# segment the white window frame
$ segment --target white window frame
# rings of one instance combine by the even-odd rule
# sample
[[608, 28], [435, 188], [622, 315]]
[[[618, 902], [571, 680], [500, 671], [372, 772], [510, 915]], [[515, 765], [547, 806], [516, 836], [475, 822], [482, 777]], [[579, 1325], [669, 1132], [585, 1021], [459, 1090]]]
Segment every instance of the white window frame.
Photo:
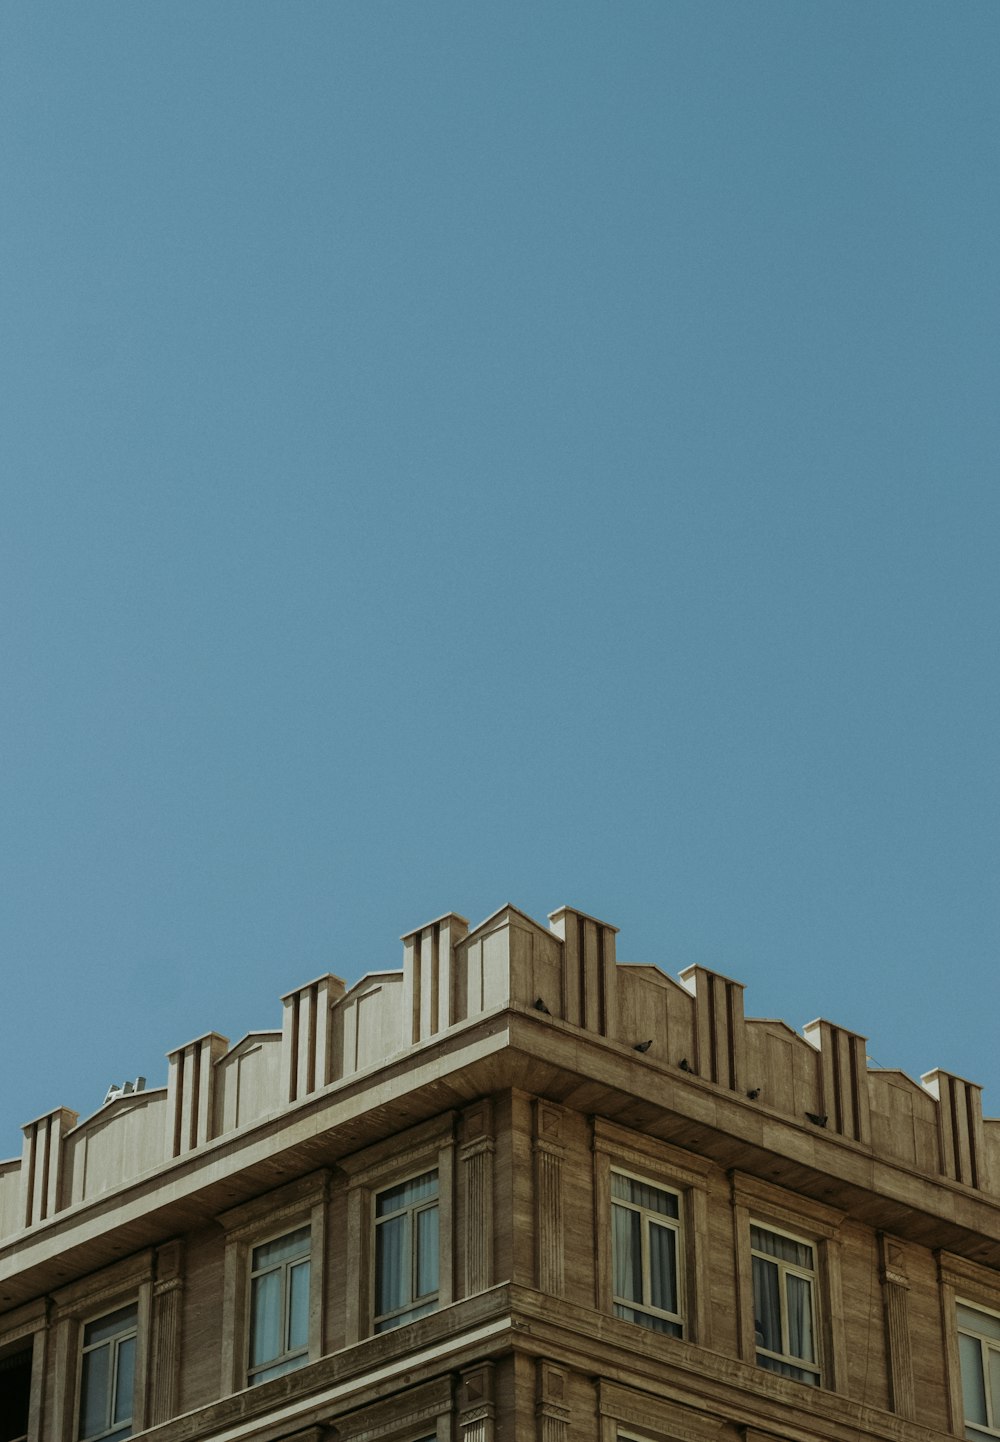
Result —
[[[751, 1217], [750, 1257], [774, 1267], [778, 1274], [778, 1285], [782, 1351], [776, 1352], [763, 1346], [754, 1336], [757, 1365], [780, 1376], [787, 1375], [768, 1366], [768, 1360], [810, 1375], [789, 1378], [819, 1387], [822, 1375], [817, 1310], [818, 1260], [816, 1241], [797, 1234], [755, 1217]], [[810, 1327], [815, 1357], [811, 1359], [802, 1358], [791, 1351], [789, 1333], [789, 1300], [787, 1280], [791, 1276], [807, 1283], [809, 1291]], [[752, 1232], [754, 1228], [808, 1248], [813, 1260], [813, 1267], [807, 1268], [758, 1249], [753, 1246]], [[759, 1306], [756, 1290], [751, 1282], [756, 1317]]]
[[226, 1232], [224, 1270], [222, 1336], [222, 1395], [226, 1395], [278, 1379], [284, 1374], [254, 1382], [254, 1375], [276, 1365], [278, 1360], [252, 1367], [249, 1360], [252, 1299], [252, 1261], [255, 1248], [309, 1226], [309, 1262], [310, 1260], [308, 1346], [300, 1367], [316, 1361], [324, 1352], [324, 1278], [326, 1251], [327, 1213], [330, 1172], [321, 1170], [219, 1215], [218, 1220]]
[[[258, 1237], [249, 1247], [247, 1359], [247, 1377], [250, 1386], [255, 1386], [306, 1364], [309, 1359], [308, 1329], [305, 1343], [295, 1348], [288, 1346], [291, 1320], [291, 1271], [305, 1264], [309, 1264], [309, 1298], [311, 1302], [314, 1283], [312, 1275], [312, 1241], [310, 1223], [296, 1227], [283, 1227], [272, 1235]], [[255, 1364], [250, 1361], [257, 1287], [261, 1279], [276, 1272], [280, 1275], [280, 1324], [283, 1343], [281, 1351], [272, 1357]], [[254, 1257], [260, 1248], [292, 1236], [298, 1232], [306, 1233], [303, 1249], [269, 1266], [254, 1267]]]
[[987, 1415], [986, 1425], [972, 1421], [965, 1415], [964, 1394], [964, 1374], [961, 1361], [961, 1350], [959, 1345], [959, 1375], [962, 1382], [962, 1406], [964, 1434], [967, 1439], [980, 1439], [1000, 1436], [1000, 1386], [995, 1397], [990, 1386], [989, 1354], [993, 1353], [1000, 1359], [1000, 1336], [977, 1331], [961, 1320], [957, 1309], [962, 1308], [990, 1318], [1000, 1327], [1000, 1312], [977, 1301], [968, 1300], [963, 1296], [956, 1296], [955, 1328], [957, 1337], [965, 1336], [975, 1340], [980, 1345], [980, 1357], [981, 1379]]
[[[641, 1300], [637, 1302], [614, 1294], [614, 1231], [612, 1227], [612, 1303], [616, 1316], [640, 1326], [646, 1325], [643, 1321], [621, 1315], [620, 1308], [668, 1323], [677, 1328], [676, 1332], [653, 1326], [647, 1328], [659, 1334], [683, 1338], [686, 1334], [685, 1299], [687, 1294], [684, 1249], [684, 1197], [682, 1191], [612, 1163], [611, 1177], [618, 1175], [669, 1196], [675, 1200], [677, 1211], [676, 1217], [647, 1208], [638, 1203], [611, 1194], [610, 1202], [612, 1219], [616, 1206], [640, 1215], [640, 1244]], [[678, 1311], [672, 1312], [656, 1307], [652, 1301], [651, 1252], [650, 1228], [654, 1224], [673, 1234]]]
[[[440, 1174], [436, 1166], [402, 1177], [375, 1191], [373, 1201], [373, 1229], [371, 1293], [373, 1301], [373, 1330], [377, 1335], [394, 1329], [439, 1308], [441, 1257], [440, 1235], [441, 1223], [440, 1195], [441, 1187]], [[408, 1251], [408, 1268], [410, 1279], [410, 1299], [401, 1306], [383, 1313], [374, 1312], [379, 1294], [378, 1261], [378, 1243], [379, 1229], [401, 1217], [407, 1218]], [[419, 1252], [418, 1218], [421, 1214], [432, 1210], [437, 1214], [437, 1231], [438, 1237], [435, 1285], [432, 1291], [418, 1294]], [[435, 1180], [435, 1190], [432, 1196], [416, 1200], [380, 1217], [378, 1213], [379, 1199], [389, 1192], [432, 1173]]]
[[[137, 1382], [135, 1365], [139, 1331], [139, 1309], [136, 1301], [110, 1311], [103, 1311], [81, 1322], [80, 1377], [80, 1393], [76, 1435], [80, 1442], [99, 1442], [105, 1438], [119, 1435], [129, 1437], [135, 1429], [136, 1387]], [[104, 1399], [105, 1425], [102, 1430], [84, 1434], [82, 1413], [84, 1384], [89, 1356], [105, 1349], [109, 1351], [106, 1395]], [[115, 1424], [114, 1417], [117, 1406], [121, 1375], [119, 1356], [122, 1343], [135, 1342], [132, 1365], [131, 1394], [129, 1401], [129, 1415]], [[122, 1319], [121, 1328], [100, 1341], [87, 1343], [87, 1330], [126, 1309], [133, 1314], [129, 1322]]]

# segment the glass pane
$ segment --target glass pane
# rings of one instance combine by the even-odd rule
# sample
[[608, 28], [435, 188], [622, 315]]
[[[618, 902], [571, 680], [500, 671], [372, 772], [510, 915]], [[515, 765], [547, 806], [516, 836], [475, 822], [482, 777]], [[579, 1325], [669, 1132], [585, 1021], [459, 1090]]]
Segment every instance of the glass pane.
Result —
[[295, 1370], [305, 1365], [309, 1359], [305, 1354], [300, 1355], [280, 1362], [253, 1375], [250, 1380], [250, 1386], [256, 1386], [273, 1378]]
[[990, 1423], [991, 1427], [995, 1429], [1000, 1418], [1000, 1351], [988, 1346], [986, 1350], [989, 1387], [989, 1409], [991, 1414]]
[[758, 1346], [777, 1352], [782, 1352], [779, 1291], [779, 1273], [776, 1265], [754, 1256], [752, 1262], [756, 1341]]
[[280, 1355], [283, 1350], [281, 1339], [281, 1269], [263, 1274], [252, 1281], [250, 1345], [250, 1365], [254, 1366]]
[[309, 1293], [310, 1263], [306, 1261], [294, 1265], [289, 1269], [288, 1276], [289, 1297], [288, 1302], [288, 1351], [295, 1351], [308, 1345], [309, 1320]]
[[639, 1181], [616, 1172], [612, 1172], [612, 1196], [674, 1218], [678, 1217], [678, 1199], [676, 1195], [651, 1184]]
[[110, 1411], [110, 1367], [111, 1345], [107, 1344], [84, 1354], [82, 1360], [82, 1379], [80, 1413], [80, 1438], [84, 1439], [99, 1435], [107, 1431]]
[[816, 1361], [813, 1334], [811, 1296], [811, 1282], [791, 1274], [786, 1274], [788, 1316], [789, 1354], [811, 1362]]
[[959, 1333], [959, 1346], [965, 1419], [986, 1426], [987, 1422], [986, 1400], [982, 1361], [982, 1348], [979, 1340]]
[[649, 1223], [650, 1258], [651, 1304], [659, 1309], [672, 1312], [678, 1312], [677, 1268], [676, 1263], [676, 1235], [672, 1228]]
[[987, 1336], [1000, 1339], [1000, 1318], [959, 1303], [956, 1310], [959, 1325], [971, 1331]]
[[306, 1226], [291, 1233], [254, 1248], [252, 1260], [252, 1271], [257, 1271], [277, 1265], [286, 1260], [310, 1252], [310, 1228]]
[[379, 1193], [376, 1199], [376, 1216], [381, 1217], [397, 1211], [403, 1208], [438, 1195], [438, 1175], [436, 1169]]
[[376, 1315], [382, 1315], [403, 1306], [409, 1299], [409, 1214], [404, 1214], [376, 1226]]
[[117, 1349], [114, 1406], [112, 1423], [117, 1425], [131, 1420], [133, 1413], [133, 1401], [136, 1339], [132, 1335], [121, 1342]]
[[637, 1302], [642, 1302], [641, 1263], [641, 1217], [639, 1213], [621, 1206], [612, 1206], [612, 1219], [613, 1296]]
[[787, 1377], [814, 1386], [819, 1384], [819, 1377], [817, 1373], [769, 1357], [759, 1353], [757, 1359], [758, 1365], [781, 1376]]
[[425, 1297], [436, 1293], [438, 1289], [439, 1218], [437, 1205], [420, 1211], [416, 1215], [417, 1256], [416, 1261], [416, 1297]]
[[135, 1328], [137, 1324], [137, 1306], [133, 1304], [99, 1318], [85, 1326], [83, 1343], [84, 1347], [97, 1343]]
[[614, 1307], [614, 1312], [617, 1317], [637, 1324], [657, 1332], [677, 1337], [681, 1337], [684, 1333], [682, 1327], [679, 1323], [660, 1317], [648, 1312], [616, 1303]]
[[813, 1269], [813, 1250], [811, 1246], [766, 1230], [757, 1226], [751, 1226], [751, 1244], [754, 1249], [809, 1270]]

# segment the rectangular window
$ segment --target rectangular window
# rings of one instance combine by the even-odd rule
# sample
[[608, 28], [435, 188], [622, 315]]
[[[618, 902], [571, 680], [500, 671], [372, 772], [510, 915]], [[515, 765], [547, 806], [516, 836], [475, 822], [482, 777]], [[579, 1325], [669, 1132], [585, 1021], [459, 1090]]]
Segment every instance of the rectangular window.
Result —
[[758, 1365], [783, 1376], [814, 1385], [819, 1385], [820, 1373], [817, 1354], [814, 1303], [816, 1274], [814, 1246], [797, 1238], [751, 1224], [751, 1238], [756, 1356]]
[[972, 1439], [1000, 1435], [1000, 1316], [958, 1302], [957, 1307], [958, 1336], [965, 1423], [965, 1438]]
[[255, 1247], [251, 1253], [248, 1379], [251, 1385], [256, 1385], [300, 1367], [308, 1361], [311, 1234], [309, 1225]]
[[131, 1436], [133, 1427], [135, 1364], [138, 1323], [138, 1307], [133, 1303], [84, 1326], [81, 1365], [80, 1422], [78, 1435], [82, 1442], [114, 1442]]
[[612, 1290], [615, 1315], [653, 1330], [679, 1337], [683, 1335], [680, 1264], [680, 1199], [677, 1193], [618, 1171], [611, 1171], [612, 1217]]
[[411, 1321], [435, 1309], [438, 1304], [439, 1280], [439, 1194], [437, 1169], [375, 1194], [375, 1332], [382, 1332]]

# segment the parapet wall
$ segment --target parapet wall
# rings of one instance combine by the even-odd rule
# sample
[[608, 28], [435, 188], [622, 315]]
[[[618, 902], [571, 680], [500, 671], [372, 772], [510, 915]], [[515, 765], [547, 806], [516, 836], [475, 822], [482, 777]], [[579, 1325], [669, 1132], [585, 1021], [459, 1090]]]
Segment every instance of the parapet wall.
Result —
[[926, 1074], [919, 1085], [901, 1072], [867, 1068], [865, 1038], [819, 1019], [800, 1035], [780, 1021], [744, 1017], [743, 985], [699, 966], [688, 968], [677, 983], [654, 966], [616, 964], [614, 927], [566, 907], [550, 915], [548, 928], [508, 905], [470, 931], [466, 919], [450, 913], [403, 937], [403, 970], [372, 973], [351, 987], [327, 974], [283, 996], [282, 1029], [252, 1033], [234, 1045], [213, 1031], [169, 1053], [167, 1085], [115, 1097], [84, 1121], [62, 1106], [25, 1126], [21, 1159], [0, 1163], [0, 1237], [9, 1237], [65, 1209], [123, 1185], [221, 1137], [257, 1123], [490, 1012], [514, 1007], [642, 1052], [648, 1065], [744, 1096], [763, 1109], [847, 1141], [877, 1156], [1000, 1198], [1000, 1121], [982, 1119], [981, 1087], [940, 1070]]

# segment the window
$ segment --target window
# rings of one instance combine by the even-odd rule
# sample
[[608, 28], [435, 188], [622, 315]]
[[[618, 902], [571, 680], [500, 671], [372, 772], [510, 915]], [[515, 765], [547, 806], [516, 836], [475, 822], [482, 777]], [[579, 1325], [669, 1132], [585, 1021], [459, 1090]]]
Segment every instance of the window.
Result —
[[439, 1270], [439, 1244], [438, 1171], [432, 1170], [375, 1194], [375, 1332], [382, 1332], [411, 1321], [435, 1309], [438, 1304]]
[[679, 1194], [615, 1170], [611, 1172], [612, 1222], [612, 1299], [616, 1316], [660, 1332], [679, 1337], [683, 1335]]
[[820, 1379], [816, 1341], [814, 1287], [816, 1275], [814, 1246], [793, 1236], [777, 1232], [752, 1223], [750, 1227], [756, 1356], [758, 1365], [783, 1376], [817, 1386]]
[[222, 1314], [222, 1384], [224, 1395], [262, 1384], [316, 1361], [324, 1352], [322, 1305], [329, 1173], [323, 1169], [220, 1214], [219, 1221], [226, 1233]]
[[309, 1343], [309, 1304], [311, 1237], [309, 1225], [255, 1247], [251, 1254], [248, 1378], [252, 1386], [298, 1368], [308, 1361]]
[[959, 1302], [957, 1308], [959, 1354], [966, 1438], [973, 1439], [985, 1436], [1000, 1436], [1000, 1315], [990, 1313]]
[[33, 1343], [29, 1342], [27, 1348], [21, 1347], [8, 1354], [0, 1354], [0, 1442], [26, 1442], [27, 1435], [31, 1393]]
[[114, 1442], [132, 1435], [136, 1353], [138, 1328], [138, 1306], [131, 1304], [84, 1325], [82, 1342], [78, 1438]]

